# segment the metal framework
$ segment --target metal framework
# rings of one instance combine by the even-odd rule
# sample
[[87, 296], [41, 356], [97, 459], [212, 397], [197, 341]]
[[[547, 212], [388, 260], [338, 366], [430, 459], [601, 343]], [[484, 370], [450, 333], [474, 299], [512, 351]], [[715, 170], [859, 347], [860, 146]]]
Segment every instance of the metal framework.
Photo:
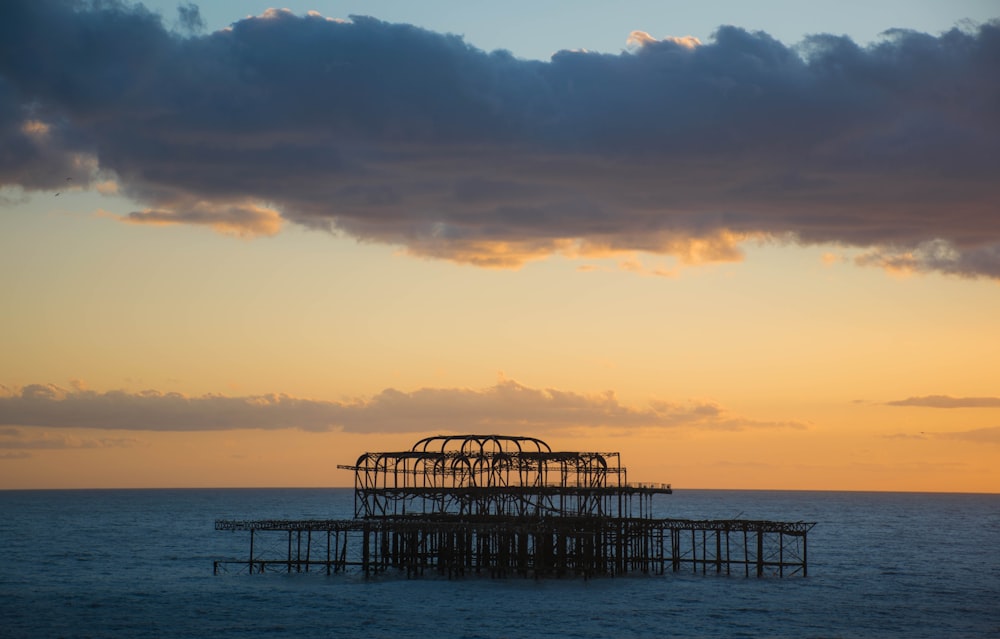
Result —
[[368, 575], [396, 569], [412, 578], [429, 572], [450, 577], [471, 574], [542, 577], [620, 575], [634, 572], [659, 574], [685, 571], [753, 576], [807, 574], [807, 534], [815, 523], [750, 520], [698, 520], [653, 518], [652, 496], [672, 493], [669, 484], [629, 484], [618, 453], [555, 452], [539, 438], [492, 435], [430, 436], [403, 452], [364, 453], [354, 465], [338, 467], [355, 472], [354, 520], [220, 520], [215, 529], [250, 532], [249, 558], [215, 561], [215, 573], [234, 569], [251, 573], [324, 571], [328, 574], [357, 569]]
[[355, 478], [355, 518], [418, 517], [458, 516], [466, 520], [501, 517], [534, 518], [560, 516], [629, 518], [635, 510], [650, 513], [652, 494], [672, 492], [667, 484], [631, 486], [627, 483], [627, 470], [621, 466], [619, 453], [579, 452], [554, 452], [544, 441], [529, 437], [463, 435], [430, 437], [418, 441], [409, 451], [362, 454], [353, 466], [341, 464], [338, 468], [354, 471]]

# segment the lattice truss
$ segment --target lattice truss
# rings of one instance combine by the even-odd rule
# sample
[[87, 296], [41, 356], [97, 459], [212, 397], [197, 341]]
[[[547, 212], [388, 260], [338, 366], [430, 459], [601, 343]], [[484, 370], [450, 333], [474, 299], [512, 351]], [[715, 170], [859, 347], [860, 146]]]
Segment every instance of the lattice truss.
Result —
[[[355, 517], [366, 518], [420, 516], [424, 519], [459, 517], [466, 520], [509, 517], [630, 516], [633, 510], [648, 512], [641, 501], [648, 491], [637, 491], [626, 483], [626, 469], [621, 466], [619, 453], [577, 452], [555, 452], [543, 441], [535, 438], [493, 435], [433, 436], [420, 440], [409, 451], [366, 453], [360, 456], [354, 466], [338, 466], [355, 472]], [[639, 505], [631, 503], [638, 496]]]

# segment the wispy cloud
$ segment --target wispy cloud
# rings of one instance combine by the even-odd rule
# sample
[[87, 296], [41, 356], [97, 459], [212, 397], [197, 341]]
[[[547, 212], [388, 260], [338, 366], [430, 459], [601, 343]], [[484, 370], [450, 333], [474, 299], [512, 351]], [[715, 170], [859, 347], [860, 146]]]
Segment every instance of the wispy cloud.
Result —
[[942, 438], [966, 441], [977, 443], [995, 444], [1000, 445], [1000, 427], [989, 427], [985, 428], [976, 429], [947, 433], [938, 433], [937, 436]]
[[[84, 449], [130, 447], [138, 444], [138, 440], [127, 438], [83, 438], [60, 434], [23, 432], [17, 429], [1, 429], [0, 434], [0, 451], [60, 450], [65, 449]], [[27, 454], [7, 453], [14, 458], [19, 458], [27, 456]]]
[[933, 439], [941, 439], [958, 440], [979, 443], [1000, 444], [1000, 427], [988, 427], [984, 428], [948, 432], [942, 431], [929, 431], [917, 433], [897, 433], [883, 436], [888, 439], [920, 441], [929, 441]]
[[996, 397], [953, 397], [945, 395], [929, 395], [931, 396], [911, 397], [906, 399], [887, 402], [886, 404], [892, 406], [905, 406], [939, 408], [1000, 408], [1000, 398]]
[[131, 223], [160, 225], [185, 224], [206, 225], [221, 233], [245, 237], [273, 236], [280, 231], [282, 219], [278, 211], [250, 202], [241, 202], [233, 200], [222, 203], [190, 202], [168, 211], [158, 210], [148, 210], [131, 213], [122, 220]]
[[503, 378], [493, 386], [482, 389], [424, 388], [409, 392], [389, 388], [369, 398], [340, 402], [296, 398], [281, 394], [236, 397], [209, 395], [194, 397], [151, 390], [137, 393], [62, 388], [52, 385], [33, 385], [10, 390], [0, 398], [0, 426], [47, 427], [147, 431], [200, 431], [246, 429], [298, 429], [310, 431], [341, 430], [355, 432], [529, 432], [598, 427], [625, 430], [639, 428], [687, 428], [737, 430], [756, 428], [805, 428], [804, 423], [758, 420], [733, 413], [712, 402], [651, 402], [647, 408], [635, 408], [622, 404], [613, 393], [585, 394], [553, 389], [534, 389]]
[[927, 434], [923, 432], [918, 434], [908, 433], [894, 433], [881, 436], [886, 439], [899, 440], [904, 440], [923, 441], [927, 439]]
[[0, 149], [0, 185], [57, 190], [69, 176], [82, 187], [112, 179], [120, 192], [147, 207], [126, 218], [132, 222], [201, 224], [244, 236], [277, 233], [280, 219], [401, 247], [413, 254], [495, 267], [512, 267], [557, 253], [582, 256], [598, 252], [652, 252], [695, 261], [738, 261], [742, 241], [762, 238], [860, 248], [858, 262], [892, 269], [1000, 278], [1000, 114], [1000, 23], [933, 35], [895, 29], [867, 48], [845, 37], [818, 34], [791, 48], [762, 33], [721, 26], [709, 42], [633, 33], [621, 54], [561, 50], [548, 61], [519, 60], [504, 51], [479, 51], [458, 37], [359, 16], [345, 22], [275, 10], [199, 36], [200, 16], [190, 3], [180, 9], [181, 32], [167, 30], [157, 15], [123, 3], [10, 0], [0, 5]]

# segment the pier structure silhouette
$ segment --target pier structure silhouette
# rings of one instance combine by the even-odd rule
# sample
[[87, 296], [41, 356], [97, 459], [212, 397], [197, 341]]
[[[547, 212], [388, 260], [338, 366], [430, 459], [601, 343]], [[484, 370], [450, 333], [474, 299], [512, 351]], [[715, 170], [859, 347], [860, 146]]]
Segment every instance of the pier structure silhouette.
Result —
[[365, 453], [352, 465], [338, 466], [354, 472], [354, 519], [339, 520], [217, 520], [216, 530], [249, 532], [249, 554], [244, 558], [215, 561], [214, 572], [359, 572], [369, 576], [392, 571], [409, 577], [486, 575], [492, 577], [589, 577], [682, 572], [768, 576], [808, 575], [807, 536], [814, 523], [740, 519], [708, 520], [655, 517], [652, 498], [673, 493], [669, 484], [629, 483], [618, 453], [553, 451], [542, 439], [498, 435], [465, 435], [426, 437], [406, 451]]

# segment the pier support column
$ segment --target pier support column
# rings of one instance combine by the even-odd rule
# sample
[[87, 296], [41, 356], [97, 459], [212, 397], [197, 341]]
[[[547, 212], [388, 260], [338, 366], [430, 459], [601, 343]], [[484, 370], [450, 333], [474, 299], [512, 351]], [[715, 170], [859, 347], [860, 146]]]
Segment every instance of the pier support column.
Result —
[[804, 577], [808, 576], [808, 572], [807, 568], [808, 564], [807, 557], [807, 534], [802, 534], [802, 569]]
[[254, 530], [252, 527], [250, 530], [250, 542], [249, 561], [248, 570], [249, 574], [253, 574], [254, 548]]
[[757, 546], [756, 569], [756, 573], [757, 577], [762, 577], [764, 573], [763, 556], [763, 531], [759, 530], [757, 532]]

